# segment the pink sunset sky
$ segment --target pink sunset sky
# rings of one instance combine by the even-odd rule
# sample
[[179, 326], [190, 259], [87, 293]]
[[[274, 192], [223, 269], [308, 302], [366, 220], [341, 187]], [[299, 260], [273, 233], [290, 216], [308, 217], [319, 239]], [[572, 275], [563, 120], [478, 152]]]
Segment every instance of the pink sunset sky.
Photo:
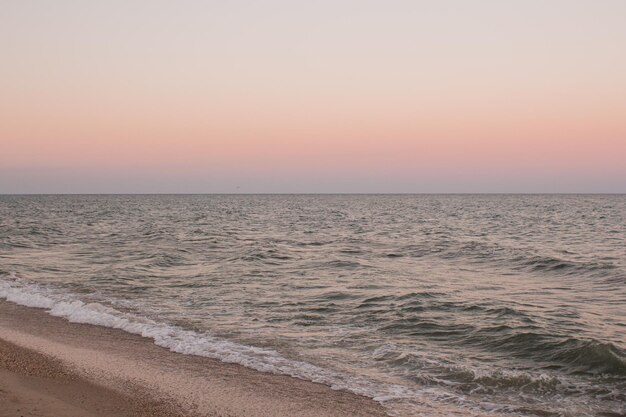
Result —
[[626, 192], [626, 0], [360, 1], [39, 1], [17, 0], [0, 2], [0, 193], [267, 192]]

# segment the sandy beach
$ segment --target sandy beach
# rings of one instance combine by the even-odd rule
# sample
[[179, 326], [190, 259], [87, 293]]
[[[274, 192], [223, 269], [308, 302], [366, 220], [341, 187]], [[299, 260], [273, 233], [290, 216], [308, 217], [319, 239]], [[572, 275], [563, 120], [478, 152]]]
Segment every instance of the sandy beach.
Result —
[[96, 326], [72, 323], [46, 314], [44, 310], [29, 308], [2, 301], [0, 307], [0, 417], [19, 416], [77, 416], [329, 416], [386, 416], [384, 409], [373, 400], [343, 391], [335, 391], [326, 386], [286, 376], [262, 373], [234, 364], [223, 363], [216, 360], [173, 353], [153, 344], [151, 340], [116, 330]]
[[64, 416], [68, 417], [125, 416], [171, 416], [182, 415], [179, 408], [165, 401], [156, 400], [146, 393], [136, 390], [132, 394], [119, 392], [91, 382], [72, 371], [58, 360], [0, 339], [0, 413], [0, 417], [25, 416], [39, 416], [44, 417]]

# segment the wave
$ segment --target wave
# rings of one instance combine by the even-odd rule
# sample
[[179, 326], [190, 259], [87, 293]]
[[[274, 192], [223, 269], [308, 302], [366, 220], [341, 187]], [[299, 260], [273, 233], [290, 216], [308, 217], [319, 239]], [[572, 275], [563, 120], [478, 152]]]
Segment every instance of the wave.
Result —
[[323, 266], [327, 268], [350, 269], [354, 269], [359, 268], [364, 266], [366, 266], [356, 261], [344, 260], [337, 259], [335, 260], [328, 261], [323, 264]]
[[[465, 408], [483, 408], [484, 403], [471, 401], [466, 395], [472, 393], [514, 392], [519, 391], [547, 394], [553, 393], [561, 383], [559, 379], [541, 374], [495, 370], [478, 370], [441, 362], [433, 358], [427, 359], [430, 370], [436, 367], [440, 372], [415, 372], [424, 364], [414, 364], [410, 355], [375, 351], [373, 359], [382, 360], [393, 366], [401, 366], [416, 377], [424, 386], [417, 388], [391, 383], [374, 381], [365, 377], [340, 372], [300, 360], [291, 359], [272, 349], [250, 346], [214, 336], [208, 333], [189, 330], [178, 326], [160, 322], [132, 313], [124, 312], [97, 302], [84, 302], [73, 294], [54, 288], [25, 281], [12, 274], [7, 277], [0, 277], [0, 298], [20, 305], [45, 309], [48, 314], [77, 323], [83, 323], [117, 329], [151, 339], [157, 345], [178, 353], [212, 358], [229, 363], [236, 363], [259, 371], [286, 375], [327, 385], [334, 389], [341, 389], [369, 397], [393, 410], [399, 403], [438, 403], [442, 401]], [[589, 366], [597, 370], [603, 369], [608, 372], [618, 370], [621, 376], [626, 368], [623, 351], [612, 345], [581, 344], [576, 341], [571, 341], [562, 346], [562, 359], [580, 367]], [[467, 328], [442, 328], [431, 321], [412, 324], [425, 330], [420, 336], [429, 333], [465, 333]], [[321, 315], [304, 314], [293, 319], [304, 325], [320, 320]], [[430, 298], [431, 293], [410, 293], [405, 299]], [[384, 297], [373, 297], [365, 301], [374, 304], [386, 301]], [[325, 293], [325, 297], [331, 296], [341, 298], [344, 293]]]
[[[579, 373], [593, 375], [604, 374], [622, 377], [626, 377], [626, 350], [615, 344], [592, 339], [576, 338], [550, 333], [526, 312], [507, 306], [485, 305], [442, 299], [439, 293], [431, 292], [411, 292], [402, 295], [370, 297], [362, 301], [354, 307], [359, 313], [356, 317], [363, 320], [379, 323], [377, 330], [399, 336], [408, 337], [416, 340], [427, 338], [444, 342], [476, 347], [484, 351], [505, 353], [507, 357], [530, 359], [536, 363], [559, 369], [566, 373], [575, 374]], [[456, 317], [455, 320], [440, 320], [432, 318], [434, 313], [445, 314], [450, 318]], [[475, 317], [481, 316], [480, 320], [469, 320], [464, 312], [470, 312]]]
[[486, 334], [487, 332], [494, 333], [492, 329], [483, 329], [467, 339], [466, 342], [473, 343], [496, 350], [508, 352], [515, 356], [529, 358], [561, 368], [566, 372], [572, 374], [582, 373], [596, 375], [600, 374], [626, 377], [626, 351], [612, 343], [601, 342], [594, 339], [585, 339], [565, 338], [554, 335], [532, 332], [526, 332], [503, 326], [504, 335]]
[[592, 339], [588, 340], [568, 339], [559, 344], [552, 355], [552, 359], [567, 363], [574, 372], [586, 372], [590, 373], [626, 376], [626, 351], [611, 343], [603, 343]]
[[190, 264], [190, 262], [185, 255], [185, 250], [180, 249], [175, 252], [167, 253], [167, 252], [151, 254], [147, 259], [145, 266], [149, 268], [154, 267], [163, 268], [167, 268], [186, 265]]
[[270, 248], [254, 248], [239, 256], [229, 259], [230, 261], [234, 261], [255, 262], [272, 265], [278, 265], [283, 262], [293, 260], [292, 256], [290, 256], [276, 249]]
[[602, 262], [590, 262], [572, 261], [550, 256], [533, 256], [527, 257], [519, 256], [511, 260], [516, 269], [528, 270], [534, 272], [559, 272], [569, 274], [581, 273], [586, 272], [586, 273], [610, 270], [616, 269], [618, 267], [612, 263]]
[[[574, 260], [561, 258], [556, 256], [537, 254], [521, 248], [503, 246], [499, 244], [476, 241], [467, 242], [450, 240], [443, 240], [438, 242], [427, 241], [420, 245], [413, 244], [402, 247], [392, 252], [386, 252], [381, 255], [391, 258], [398, 258], [406, 256], [416, 258], [431, 256], [438, 257], [447, 261], [458, 260], [465, 260], [480, 264], [490, 264], [512, 269], [512, 270], [539, 273], [556, 273], [565, 275], [588, 274], [596, 275], [619, 269], [618, 265], [609, 261], [600, 259], [593, 261]], [[570, 255], [576, 255], [568, 252], [563, 252]]]
[[341, 373], [302, 361], [286, 358], [275, 350], [246, 345], [203, 333], [160, 322], [130, 313], [123, 312], [96, 302], [87, 303], [77, 299], [74, 295], [36, 284], [23, 281], [14, 275], [9, 275], [8, 279], [0, 278], [0, 298], [24, 306], [45, 309], [48, 314], [65, 319], [73, 323], [82, 323], [117, 329], [133, 334], [152, 339], [155, 344], [177, 353], [212, 358], [228, 363], [234, 363], [263, 372], [286, 375], [327, 385], [336, 390], [345, 390], [368, 397], [382, 403], [404, 399], [419, 397], [420, 393], [405, 386], [375, 382], [365, 378]]
[[565, 383], [556, 376], [543, 373], [530, 373], [518, 370], [493, 368], [481, 369], [472, 368], [468, 366], [460, 366], [449, 362], [437, 361], [409, 352], [404, 351], [392, 344], [379, 347], [374, 353], [374, 358], [379, 361], [384, 361], [398, 367], [428, 369], [428, 372], [420, 372], [413, 377], [421, 383], [429, 385], [452, 385], [461, 392], [466, 393], [470, 392], [479, 393], [513, 391], [541, 394], [553, 394]]

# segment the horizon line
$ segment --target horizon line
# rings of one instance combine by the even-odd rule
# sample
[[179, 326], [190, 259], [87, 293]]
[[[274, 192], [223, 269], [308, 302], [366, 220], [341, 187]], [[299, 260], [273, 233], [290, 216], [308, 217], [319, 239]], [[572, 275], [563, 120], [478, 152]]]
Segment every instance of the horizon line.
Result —
[[75, 193], [4, 193], [0, 192], [0, 196], [104, 196], [124, 196], [157, 195], [187, 196], [216, 195], [231, 196], [240, 195], [244, 196], [265, 195], [348, 195], [626, 195], [626, 192], [247, 192], [200, 192], [196, 193], [176, 192], [150, 192], [118, 193], [114, 192], [108, 193], [83, 193], [79, 192]]

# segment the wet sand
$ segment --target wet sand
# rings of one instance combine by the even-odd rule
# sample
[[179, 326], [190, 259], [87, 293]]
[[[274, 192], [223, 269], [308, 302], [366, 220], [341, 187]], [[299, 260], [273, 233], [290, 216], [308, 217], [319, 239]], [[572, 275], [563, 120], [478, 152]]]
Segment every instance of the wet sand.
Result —
[[304, 417], [347, 416], [381, 417], [387, 415], [381, 405], [370, 399], [347, 392], [333, 390], [327, 386], [286, 376], [262, 373], [236, 364], [230, 364], [211, 359], [177, 354], [155, 345], [152, 340], [113, 329], [74, 323], [48, 315], [43, 310], [24, 307], [0, 300], [0, 416], [49, 417], [62, 415], [69, 417], [112, 416], [230, 416], [300, 416]]

